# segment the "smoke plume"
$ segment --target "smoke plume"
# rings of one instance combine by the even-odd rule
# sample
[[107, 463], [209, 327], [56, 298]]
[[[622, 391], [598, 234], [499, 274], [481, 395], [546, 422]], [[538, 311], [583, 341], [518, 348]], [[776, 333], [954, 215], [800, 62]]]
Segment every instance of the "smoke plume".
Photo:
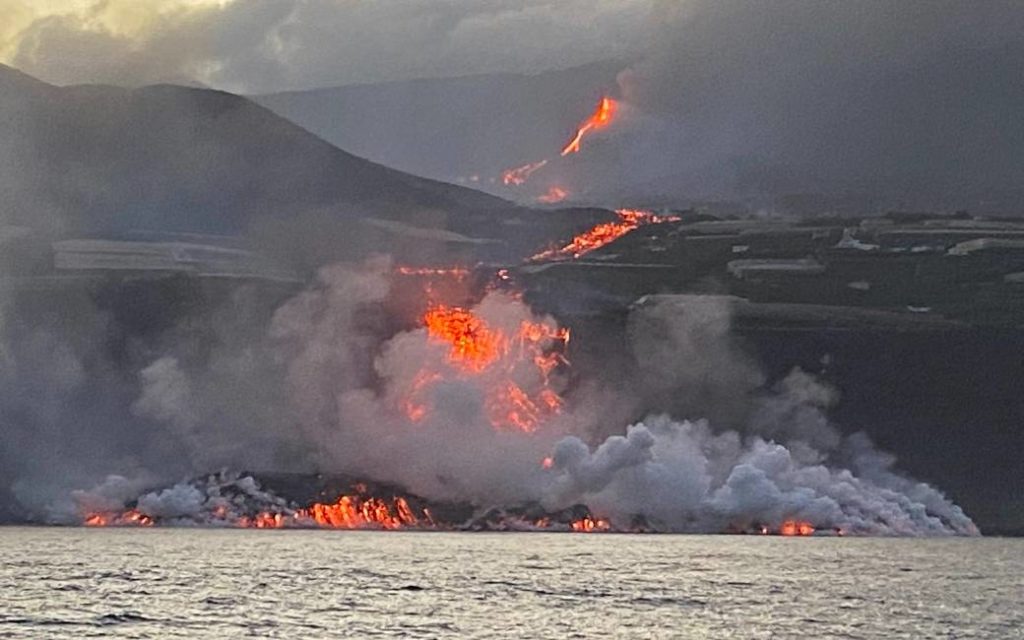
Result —
[[[392, 268], [388, 260], [374, 260], [360, 267], [325, 268], [316, 286], [285, 303], [275, 315], [263, 346], [270, 361], [262, 371], [282, 384], [293, 431], [268, 433], [269, 423], [250, 422], [248, 431], [231, 429], [231, 407], [209, 403], [224, 394], [233, 377], [212, 378], [165, 355], [140, 371], [140, 393], [131, 410], [163, 423], [196, 473], [260, 458], [238, 454], [291, 438], [304, 467], [397, 484], [427, 498], [470, 502], [480, 508], [538, 502], [551, 511], [581, 504], [623, 530], [639, 520], [655, 530], [709, 532], [779, 527], [792, 520], [853, 534], [921, 535], [978, 533], [968, 517], [937, 490], [898, 474], [893, 457], [879, 453], [862, 433], [844, 438], [826, 415], [838, 392], [798, 369], [767, 389], [753, 362], [730, 339], [725, 308], [697, 296], [689, 313], [669, 313], [657, 303], [638, 306], [631, 321], [638, 386], [594, 392], [583, 384], [575, 394], [556, 381], [551, 384], [565, 393], [565, 404], [532, 430], [498, 428], [488, 410], [489, 394], [510, 375], [528, 397], [547, 384], [534, 369], [495, 368], [470, 371], [454, 367], [446, 348], [421, 327], [382, 332], [379, 320], [391, 286]], [[185, 484], [139, 498], [137, 510], [149, 518], [194, 518], [210, 506], [208, 490]], [[595, 416], [622, 404], [642, 413], [659, 404], [679, 416], [694, 415], [694, 406], [713, 413], [716, 405], [733, 405], [725, 414], [738, 428], [722, 428], [704, 418], [679, 419], [653, 412], [607, 438], [593, 435], [610, 427], [595, 427]], [[538, 317], [515, 296], [492, 291], [470, 310], [489, 326], [513, 332], [524, 323], [555, 323], [551, 318]], [[132, 497], [121, 478], [75, 498], [82, 505]], [[423, 415], [407, 411], [410, 396], [425, 404]], [[411, 395], [426, 371], [429, 384], [419, 397]], [[645, 339], [662, 345], [656, 358]]]

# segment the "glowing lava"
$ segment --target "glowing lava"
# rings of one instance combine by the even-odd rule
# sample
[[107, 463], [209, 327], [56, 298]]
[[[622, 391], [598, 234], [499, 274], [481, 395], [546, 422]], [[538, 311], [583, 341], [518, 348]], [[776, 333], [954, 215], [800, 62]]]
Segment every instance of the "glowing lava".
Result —
[[[594, 113], [581, 124], [573, 137], [560, 152], [561, 157], [565, 157], [571, 154], [579, 153], [583, 139], [591, 132], [605, 128], [612, 123], [619, 109], [619, 103], [610, 97], [604, 96], [600, 101]], [[515, 187], [524, 185], [534, 173], [548, 165], [550, 159], [544, 159], [506, 170], [501, 174], [501, 182], [506, 186]], [[568, 191], [560, 187], [551, 187], [547, 192], [536, 199], [541, 203], [554, 203], [563, 200], [569, 195]]]
[[390, 500], [371, 497], [343, 495], [333, 504], [315, 503], [310, 508], [297, 510], [295, 518], [300, 519], [307, 518], [322, 528], [347, 529], [379, 528], [384, 529], [419, 528], [433, 524], [426, 511], [418, 518], [405, 498], [395, 497]]
[[779, 534], [783, 536], [809, 536], [814, 534], [815, 530], [814, 526], [811, 523], [802, 521], [785, 521], [780, 527]]
[[565, 146], [561, 152], [561, 156], [566, 156], [570, 154], [580, 152], [582, 139], [592, 131], [601, 129], [607, 126], [613, 121], [618, 109], [618, 103], [605, 95], [600, 101], [594, 113], [585, 121], [581, 124], [572, 140]]
[[479, 372], [491, 365], [508, 350], [508, 341], [507, 337], [491, 329], [477, 316], [468, 310], [462, 308], [437, 305], [428, 310], [422, 319], [431, 339], [449, 344], [449, 361], [458, 368], [472, 372]]
[[566, 189], [557, 186], [553, 186], [544, 194], [537, 197], [537, 201], [544, 204], [554, 204], [564, 201], [570, 194]]
[[571, 528], [573, 532], [581, 532], [585, 533], [598, 532], [606, 532], [611, 530], [610, 522], [604, 519], [598, 518], [593, 518], [588, 516], [571, 522]]
[[677, 216], [660, 216], [646, 211], [630, 209], [621, 209], [616, 211], [618, 221], [599, 224], [586, 232], [577, 236], [570, 242], [562, 247], [549, 249], [531, 257], [530, 261], [536, 261], [578, 258], [610, 243], [642, 226], [670, 222], [676, 222], [681, 219]]
[[149, 527], [154, 525], [152, 518], [141, 513], [137, 509], [132, 509], [119, 514], [109, 514], [99, 513], [89, 514], [84, 520], [84, 524], [89, 527], [108, 527], [112, 526], [133, 527]]
[[[525, 319], [520, 322], [516, 331], [509, 333], [489, 324], [472, 310], [456, 306], [434, 305], [427, 310], [422, 319], [429, 340], [447, 346], [446, 362], [452, 371], [434, 370], [428, 366], [417, 373], [403, 405], [407, 417], [414, 422], [424, 419], [430, 411], [428, 398], [431, 388], [440, 383], [449, 375], [478, 380], [485, 391], [484, 407], [489, 420], [495, 428], [533, 432], [545, 418], [561, 410], [562, 399], [549, 385], [550, 374], [561, 364], [566, 362], [563, 354], [569, 340], [569, 331], [548, 322]], [[523, 383], [524, 377], [535, 381], [534, 385]]]
[[[405, 498], [398, 496], [388, 499], [354, 494], [340, 496], [334, 503], [315, 503], [308, 507], [291, 511], [265, 511], [252, 515], [235, 515], [222, 505], [205, 514], [206, 523], [246, 528], [273, 529], [290, 528], [369, 529], [434, 528], [434, 523], [427, 509], [421, 509], [418, 514]], [[129, 527], [148, 527], [156, 525], [154, 519], [141, 513], [136, 508], [120, 513], [96, 513], [87, 515], [84, 520], [85, 526], [96, 527], [120, 526]]]
[[414, 276], [427, 276], [450, 277], [458, 279], [465, 279], [470, 273], [470, 269], [462, 267], [422, 267], [400, 266], [395, 269], [399, 275]]
[[532, 174], [547, 165], [548, 160], [546, 159], [541, 161], [527, 164], [513, 169], [506, 170], [502, 175], [502, 181], [505, 186], [519, 186], [524, 184]]

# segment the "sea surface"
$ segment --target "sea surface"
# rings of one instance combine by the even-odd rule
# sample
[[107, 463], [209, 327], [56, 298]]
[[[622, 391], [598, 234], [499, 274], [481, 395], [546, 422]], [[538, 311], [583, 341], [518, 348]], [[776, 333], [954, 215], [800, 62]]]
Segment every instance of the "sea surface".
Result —
[[271, 637], [285, 638], [374, 637], [436, 638], [1024, 638], [1024, 539], [884, 539], [523, 533], [443, 533], [161, 529], [0, 528], [0, 638], [208, 638]]

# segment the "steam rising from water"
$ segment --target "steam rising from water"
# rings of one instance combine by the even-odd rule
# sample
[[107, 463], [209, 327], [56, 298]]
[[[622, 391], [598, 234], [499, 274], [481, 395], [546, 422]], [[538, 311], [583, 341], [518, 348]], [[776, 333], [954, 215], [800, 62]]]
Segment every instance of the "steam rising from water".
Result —
[[[767, 391], [754, 364], [730, 342], [727, 310], [712, 299], [694, 298], [683, 313], [656, 303], [638, 305], [630, 322], [637, 371], [624, 371], [622, 388], [597, 392], [583, 383], [566, 392], [563, 411], [545, 420], [534, 433], [494, 429], [485, 406], [489, 386], [496, 382], [487, 374], [463, 374], [445, 367], [446, 353], [419, 327], [390, 334], [378, 322], [389, 293], [392, 269], [388, 260], [376, 260], [359, 268], [333, 267], [323, 271], [318, 285], [288, 301], [276, 312], [266, 340], [214, 358], [212, 377], [165, 354], [140, 371], [141, 390], [131, 410], [162, 424], [193, 474], [268, 458], [253, 454], [262, 446], [289, 446], [293, 457], [278, 457], [288, 469], [316, 469], [400, 484], [427, 498], [470, 501], [482, 508], [538, 502], [551, 511], [582, 504], [617, 527], [628, 528], [638, 517], [657, 530], [712, 532], [777, 527], [793, 519], [849, 533], [914, 535], [978, 533], [968, 517], [935, 489], [897, 474], [892, 458], [876, 451], [863, 434], [843, 438], [825, 416], [837, 393], [798, 369]], [[260, 371], [266, 385], [279, 385], [287, 404], [282, 423], [252, 421], [248, 430], [237, 430], [238, 410], [222, 397], [240, 385], [235, 376]], [[193, 487], [184, 486], [143, 496], [136, 507], [146, 517], [183, 516], [205, 510], [207, 497]], [[472, 310], [492, 325], [513, 328], [524, 320], [545, 322], [514, 296], [492, 292]], [[424, 368], [441, 373], [442, 380], [430, 389], [430, 413], [423, 420], [412, 420], [400, 409], [414, 379]], [[129, 501], [138, 496], [141, 483], [120, 479], [74, 497], [78, 507]], [[678, 415], [655, 412], [629, 426], [602, 424], [602, 418], [631, 412], [640, 416], [653, 407]], [[692, 414], [695, 408], [730, 417], [737, 429], [724, 429]], [[225, 366], [256, 355], [267, 360], [244, 368]], [[154, 465], [148, 476], [168, 478], [169, 469]], [[542, 383], [528, 376], [517, 381], [528, 390]]]

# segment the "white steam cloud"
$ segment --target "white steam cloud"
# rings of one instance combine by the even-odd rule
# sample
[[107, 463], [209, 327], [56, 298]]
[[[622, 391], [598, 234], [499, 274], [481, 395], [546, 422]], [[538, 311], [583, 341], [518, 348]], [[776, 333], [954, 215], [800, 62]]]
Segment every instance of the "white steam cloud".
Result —
[[[460, 376], [447, 369], [445, 348], [431, 342], [423, 328], [382, 337], [365, 320], [388, 296], [390, 264], [382, 260], [357, 271], [339, 267], [323, 271], [320, 286], [295, 298], [278, 310], [273, 330], [303, 433], [316, 455], [317, 467], [398, 483], [429, 498], [468, 500], [482, 507], [540, 500], [550, 510], [581, 504], [625, 528], [638, 516], [659, 530], [718, 531], [766, 526], [777, 528], [786, 520], [800, 520], [846, 532], [897, 535], [977, 532], [969, 518], [938, 491], [895, 474], [892, 459], [876, 452], [864, 436], [842, 438], [825, 414], [836, 393], [804, 372], [794, 371], [767, 393], [752, 393], [761, 380], [753, 365], [729, 340], [729, 319], [712, 299], [695, 298], [689, 310], [670, 312], [660, 305], [641, 305], [631, 323], [642, 384], [656, 398], [675, 392], [685, 405], [747, 404], [743, 431], [717, 430], [706, 420], [679, 421], [656, 414], [603, 441], [593, 441], [593, 402], [642, 406], [646, 400], [625, 389], [602, 398], [569, 395], [565, 412], [543, 424], [537, 433], [495, 430], [489, 422], [485, 406], [487, 389], [497, 381], [486, 376]], [[473, 311], [490, 325], [511, 332], [525, 320], [551, 322], [534, 316], [522, 302], [503, 294], [488, 294]], [[401, 409], [419, 371], [442, 371], [443, 381], [432, 388], [431, 413], [421, 421], [411, 421]], [[547, 453], [554, 457], [550, 470], [539, 465]], [[516, 380], [526, 388], [540, 383], [529, 377]], [[655, 340], [659, 346], [657, 358], [644, 340]], [[182, 383], [164, 385], [173, 398]], [[149, 385], [142, 398], [153, 396]]]
[[[572, 372], [585, 381], [567, 389], [556, 374], [550, 388], [564, 393], [563, 410], [542, 420], [534, 433], [493, 427], [487, 405], [489, 391], [503, 379], [496, 372], [469, 373], [452, 370], [447, 351], [420, 328], [397, 331], [386, 327], [393, 266], [380, 258], [358, 267], [334, 266], [322, 271], [318, 284], [281, 305], [266, 333], [251, 334], [238, 321], [225, 323], [221, 346], [200, 359], [186, 340], [141, 366], [134, 386], [84, 375], [83, 347], [55, 329], [41, 334], [47, 338], [8, 344], [7, 368], [44, 375], [38, 386], [62, 397], [82, 392], [88, 412], [65, 412], [37, 389], [30, 397], [37, 415], [21, 430], [4, 430], [5, 450], [24, 445], [35, 468], [18, 468], [18, 494], [26, 505], [49, 505], [50, 518], [66, 520], [75, 513], [108, 512], [133, 501], [139, 514], [171, 523], [204, 523], [210, 512], [251, 513], [250, 504], [284, 506], [280, 499], [237, 479], [183, 484], [139, 496], [143, 487], [226, 469], [338, 472], [402, 486], [426, 498], [470, 502], [481, 509], [539, 503], [552, 511], [580, 504], [624, 529], [639, 520], [655, 530], [714, 532], [780, 526], [791, 519], [853, 534], [922, 535], [978, 533], [968, 517], [936, 489], [899, 475], [890, 456], [879, 453], [863, 435], [843, 437], [825, 416], [837, 393], [798, 369], [767, 391], [753, 363], [730, 341], [729, 317], [714, 300], [696, 297], [682, 309], [651, 302], [637, 306], [629, 323], [635, 370], [622, 371], [622, 387], [598, 389], [585, 383], [587, 371]], [[488, 325], [512, 333], [526, 321], [553, 328], [553, 319], [538, 317], [515, 296], [491, 292], [472, 309]], [[103, 444], [84, 457], [65, 454], [49, 461], [38, 452], [75, 428]], [[431, 409], [422, 419], [412, 420], [402, 406], [421, 371], [436, 374], [422, 399]], [[545, 382], [533, 367], [501, 369], [529, 395], [539, 391]], [[60, 467], [73, 470], [64, 481], [83, 488], [114, 472], [94, 490], [69, 494], [49, 485]], [[101, 416], [120, 416], [122, 427], [94, 426]], [[628, 427], [618, 416], [654, 411]], [[30, 390], [35, 384], [24, 375], [6, 380]], [[30, 430], [33, 424], [55, 431], [55, 438]], [[697, 414], [722, 416], [722, 426]], [[53, 367], [33, 369], [44, 359]], [[113, 405], [99, 413], [94, 405]]]

